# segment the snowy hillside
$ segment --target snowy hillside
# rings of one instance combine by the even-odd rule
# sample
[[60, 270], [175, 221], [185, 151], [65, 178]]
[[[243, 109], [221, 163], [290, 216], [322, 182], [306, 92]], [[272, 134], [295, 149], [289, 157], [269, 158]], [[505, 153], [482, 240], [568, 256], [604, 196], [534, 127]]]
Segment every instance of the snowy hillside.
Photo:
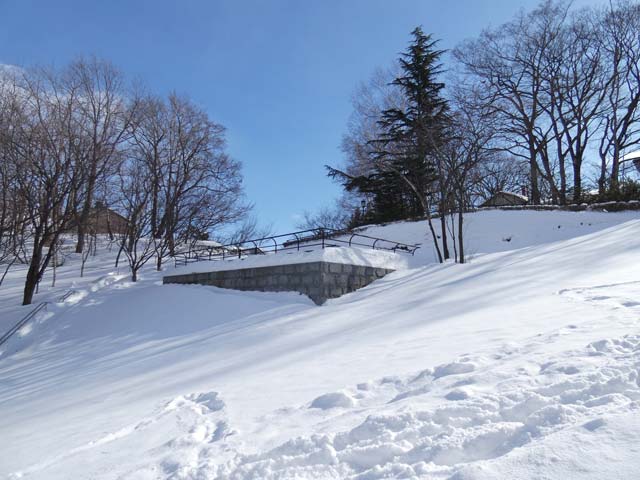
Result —
[[[295, 478], [336, 479], [425, 478], [465, 480], [517, 478], [627, 479], [640, 472], [640, 331], [640, 213], [486, 211], [467, 216], [469, 264], [434, 264], [424, 222], [371, 227], [367, 234], [424, 246], [404, 267], [367, 287], [318, 307], [300, 294], [238, 292], [199, 286], [161, 285], [161, 274], [147, 270], [136, 285], [112, 268], [114, 252], [104, 251], [90, 261], [86, 279], [79, 279], [77, 258], [60, 268], [56, 290], [44, 287], [37, 301], [56, 298], [73, 286], [77, 292], [63, 303], [56, 304], [5, 345], [0, 360], [0, 477], [34, 479], [244, 479]], [[15, 270], [0, 289], [0, 328], [4, 331], [29, 308], [19, 307], [21, 271]]]

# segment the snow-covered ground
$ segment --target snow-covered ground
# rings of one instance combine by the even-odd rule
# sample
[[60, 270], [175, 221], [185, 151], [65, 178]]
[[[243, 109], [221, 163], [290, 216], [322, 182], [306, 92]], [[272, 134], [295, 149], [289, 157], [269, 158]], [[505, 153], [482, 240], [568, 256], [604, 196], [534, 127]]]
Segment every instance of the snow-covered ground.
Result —
[[[467, 216], [468, 251], [475, 256], [469, 265], [435, 265], [424, 223], [402, 223], [369, 228], [367, 234], [424, 246], [406, 266], [361, 290], [317, 307], [305, 297], [291, 293], [238, 292], [200, 286], [161, 285], [161, 275], [147, 269], [139, 283], [131, 284], [124, 269], [113, 271], [113, 251], [91, 259], [86, 279], [78, 279], [79, 264], [72, 258], [59, 270], [56, 290], [43, 286], [38, 300], [54, 298], [73, 286], [77, 292], [61, 304], [56, 304], [6, 344], [0, 359], [0, 478], [52, 479], [309, 478], [319, 479], [442, 478], [458, 480], [520, 478], [634, 479], [640, 469], [640, 213], [487, 211]], [[0, 289], [0, 328], [28, 310], [18, 306], [22, 271], [14, 271]]]

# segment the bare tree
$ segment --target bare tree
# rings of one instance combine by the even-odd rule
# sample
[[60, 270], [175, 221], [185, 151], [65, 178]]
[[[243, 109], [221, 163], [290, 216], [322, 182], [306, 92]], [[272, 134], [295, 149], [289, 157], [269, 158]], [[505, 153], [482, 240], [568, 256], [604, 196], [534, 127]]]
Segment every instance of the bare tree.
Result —
[[545, 123], [544, 115], [548, 100], [544, 90], [545, 56], [554, 45], [563, 28], [569, 7], [568, 3], [546, 0], [530, 13], [521, 13], [512, 21], [495, 29], [484, 31], [478, 39], [465, 42], [454, 50], [454, 56], [464, 67], [467, 75], [474, 77], [481, 86], [485, 103], [492, 106], [501, 118], [500, 132], [503, 137], [504, 149], [514, 157], [527, 160], [530, 172], [530, 201], [535, 204], [540, 203], [539, 177], [543, 177], [550, 185], [555, 199], [560, 196], [554, 177], [554, 166], [546, 153], [551, 132], [550, 124]]
[[134, 125], [132, 136], [134, 158], [145, 167], [145, 177], [148, 181], [150, 209], [150, 220], [155, 249], [157, 270], [161, 269], [163, 259], [168, 255], [174, 254], [178, 243], [200, 238], [218, 226], [235, 222], [248, 211], [249, 207], [242, 200], [240, 164], [225, 153], [224, 127], [208, 119], [207, 114], [185, 98], [171, 95], [166, 103], [156, 98], [146, 99], [140, 112], [139, 122]]
[[143, 163], [131, 160], [121, 164], [119, 173], [121, 210], [127, 220], [127, 224], [125, 232], [121, 239], [121, 251], [125, 254], [131, 273], [131, 280], [135, 283], [138, 279], [138, 272], [154, 255], [155, 251], [154, 240], [152, 234], [149, 181], [148, 172]]
[[8, 72], [3, 74], [0, 71], [0, 263], [4, 268], [0, 277], [0, 286], [13, 265], [21, 260], [20, 256], [24, 254], [25, 222], [24, 204], [19, 198], [16, 184], [18, 163], [14, 162], [13, 147], [16, 143], [18, 131], [15, 127], [16, 119], [19, 118], [21, 109], [20, 100], [22, 93], [19, 89], [15, 75]]
[[[603, 104], [611, 85], [611, 77], [606, 75], [603, 59], [603, 49], [599, 40], [600, 34], [589, 22], [590, 16], [588, 11], [583, 11], [571, 16], [558, 34], [553, 44], [543, 53], [543, 66], [544, 90], [548, 100], [544, 107], [549, 122], [553, 129], [554, 148], [560, 167], [560, 203], [565, 203], [568, 189], [565, 168], [565, 158], [571, 162], [573, 182], [572, 197], [573, 202], [580, 202], [582, 195], [582, 166], [592, 137], [597, 129], [603, 115]], [[544, 13], [552, 16], [551, 10]]]
[[[13, 263], [23, 259], [29, 264], [22, 303], [30, 304], [47, 268], [56, 266], [56, 257], [66, 234], [77, 228], [77, 252], [82, 252], [81, 275], [96, 241], [91, 228], [97, 200], [118, 210], [127, 220], [125, 232], [119, 234], [120, 254], [126, 255], [134, 281], [144, 264], [156, 254], [158, 270], [164, 256], [175, 252], [176, 244], [205, 236], [212, 230], [237, 221], [251, 209], [243, 197], [241, 165], [227, 154], [223, 127], [210, 119], [204, 111], [185, 98], [172, 95], [167, 99], [147, 98], [143, 101], [138, 93], [125, 89], [123, 76], [109, 63], [93, 58], [74, 62], [64, 70], [38, 69], [7, 76], [4, 70], [0, 73], [0, 262], [8, 264], [0, 278], [0, 284]], [[113, 241], [117, 232], [110, 232]], [[84, 248], [88, 238], [89, 249]]]
[[95, 256], [95, 251], [97, 240], [95, 234], [88, 234], [88, 243], [87, 248], [84, 249], [81, 256], [81, 266], [80, 277], [83, 278], [84, 274], [86, 263], [89, 257], [93, 253]]
[[599, 193], [604, 194], [608, 188], [615, 192], [619, 186], [620, 163], [625, 153], [637, 147], [640, 143], [640, 38], [637, 33], [640, 29], [640, 5], [627, 1], [620, 1], [612, 4], [608, 10], [596, 12], [593, 16], [592, 25], [597, 34], [595, 38], [603, 52], [603, 60], [609, 79], [604, 101], [605, 108], [598, 147], [600, 158], [600, 174], [598, 180]]
[[473, 178], [471, 185], [473, 189], [472, 194], [475, 199], [482, 201], [487, 200], [500, 192], [506, 192], [525, 193], [528, 184], [527, 165], [523, 162], [516, 161], [505, 152], [498, 150], [490, 153], [485, 160], [478, 165], [472, 172]]
[[[345, 160], [342, 170], [351, 177], [359, 177], [373, 174], [377, 168], [376, 159], [372, 153], [371, 142], [376, 140], [381, 135], [382, 131], [378, 122], [383, 111], [392, 108], [401, 109], [406, 106], [406, 101], [399, 87], [393, 84], [393, 79], [401, 73], [395, 64], [390, 68], [385, 69], [377, 68], [368, 80], [358, 85], [351, 97], [353, 110], [348, 120], [347, 131], [342, 137], [341, 147]], [[352, 210], [364, 200], [366, 205], [374, 205], [375, 194], [360, 190], [351, 190], [346, 192], [344, 199]]]
[[464, 236], [464, 214], [472, 204], [472, 196], [475, 189], [474, 183], [478, 177], [475, 173], [488, 163], [492, 161], [497, 149], [495, 143], [498, 129], [495, 124], [498, 120], [498, 116], [493, 108], [485, 103], [481, 92], [476, 88], [459, 88], [454, 91], [451, 102], [453, 106], [452, 121], [452, 131], [458, 132], [450, 136], [449, 140], [438, 152], [449, 182], [454, 201], [453, 208], [457, 216], [457, 242], [454, 236], [454, 247], [457, 243], [456, 256], [456, 262], [465, 263], [466, 259]]
[[55, 71], [44, 69], [24, 74], [21, 79], [21, 101], [20, 111], [14, 119], [14, 127], [17, 131], [9, 149], [10, 160], [16, 167], [16, 187], [18, 196], [24, 204], [29, 237], [30, 257], [22, 304], [30, 304], [37, 287], [55, 252], [55, 247], [64, 231], [68, 229], [74, 214], [73, 192], [77, 190], [79, 177], [77, 142], [78, 128], [74, 118], [74, 107], [78, 91], [63, 83]]
[[260, 225], [256, 216], [254, 215], [248, 216], [227, 235], [218, 236], [216, 237], [223, 245], [241, 245], [250, 240], [254, 240], [264, 238], [273, 235], [273, 229], [272, 225]]
[[329, 207], [324, 207], [314, 213], [306, 211], [303, 214], [302, 218], [296, 223], [296, 227], [302, 230], [313, 229], [324, 229], [343, 230], [349, 227], [350, 215], [351, 212], [344, 211], [338, 203], [333, 208]]
[[616, 191], [621, 159], [640, 143], [639, 113], [640, 95], [640, 40], [637, 34], [640, 24], [640, 6], [624, 0], [611, 3], [607, 9], [589, 8], [572, 12], [569, 2], [545, 0], [535, 9], [496, 29], [486, 31], [477, 39], [466, 42], [456, 49], [455, 55], [463, 67], [463, 75], [482, 85], [486, 103], [493, 106], [502, 119], [497, 128], [502, 138], [502, 147], [512, 155], [528, 160], [530, 166], [531, 202], [538, 203], [541, 192], [547, 188], [553, 203], [581, 202], [583, 194], [583, 167], [590, 152], [599, 151], [600, 161], [598, 184], [601, 195], [608, 188]]
[[137, 108], [138, 103], [132, 91], [126, 91], [122, 74], [110, 63], [93, 57], [89, 59], [80, 59], [72, 63], [65, 73], [68, 82], [76, 91], [77, 108], [75, 112], [81, 129], [82, 160], [80, 164], [82, 177], [81, 186], [76, 194], [79, 208], [76, 220], [78, 241], [76, 247], [76, 254], [83, 251], [89, 218], [94, 201], [98, 182], [115, 171], [115, 162], [119, 148], [125, 140]]

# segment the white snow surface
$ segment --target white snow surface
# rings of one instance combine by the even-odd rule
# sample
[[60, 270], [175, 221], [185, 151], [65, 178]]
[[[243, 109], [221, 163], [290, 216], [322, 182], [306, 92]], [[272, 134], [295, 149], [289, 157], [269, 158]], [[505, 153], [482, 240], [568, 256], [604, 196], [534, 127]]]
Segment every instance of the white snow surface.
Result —
[[315, 262], [321, 261], [328, 262], [345, 263], [353, 265], [387, 268], [395, 270], [407, 268], [411, 261], [409, 254], [396, 254], [390, 251], [359, 248], [350, 248], [346, 245], [334, 246], [323, 249], [315, 247], [303, 247], [299, 250], [286, 250], [274, 253], [270, 252], [263, 255], [251, 255], [240, 258], [231, 256], [223, 260], [215, 260], [190, 263], [185, 266], [180, 266], [175, 270], [176, 274], [240, 269]]
[[[462, 480], [519, 478], [572, 479], [630, 479], [640, 472], [640, 215], [636, 212], [611, 213], [579, 212], [485, 211], [467, 216], [468, 251], [474, 255], [470, 264], [434, 264], [424, 221], [371, 227], [366, 234], [424, 245], [405, 267], [360, 290], [317, 307], [305, 297], [294, 293], [239, 292], [201, 286], [161, 285], [161, 275], [148, 268], [137, 283], [130, 283], [124, 268], [113, 269], [114, 251], [103, 250], [89, 261], [86, 278], [79, 278], [79, 260], [72, 255], [58, 271], [57, 288], [42, 286], [36, 301], [54, 299], [73, 286], [77, 292], [63, 303], [54, 304], [0, 349], [0, 479], [441, 479]], [[5, 330], [30, 308], [18, 306], [24, 269], [15, 269], [0, 288], [0, 329]]]

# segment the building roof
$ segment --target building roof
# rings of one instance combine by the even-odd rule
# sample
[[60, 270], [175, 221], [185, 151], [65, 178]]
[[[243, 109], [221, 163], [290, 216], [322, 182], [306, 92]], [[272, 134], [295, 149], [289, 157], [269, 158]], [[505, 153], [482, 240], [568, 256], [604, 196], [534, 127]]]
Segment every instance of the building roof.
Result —
[[510, 204], [516, 205], [525, 204], [528, 202], [528, 198], [525, 196], [511, 192], [499, 191], [483, 202], [479, 207], [490, 206], [494, 206], [497, 199], [502, 199]]
[[492, 198], [502, 195], [503, 196], [508, 196], [517, 198], [526, 202], [529, 200], [526, 196], [511, 192], [501, 191], [500, 191], [491, 197]]

